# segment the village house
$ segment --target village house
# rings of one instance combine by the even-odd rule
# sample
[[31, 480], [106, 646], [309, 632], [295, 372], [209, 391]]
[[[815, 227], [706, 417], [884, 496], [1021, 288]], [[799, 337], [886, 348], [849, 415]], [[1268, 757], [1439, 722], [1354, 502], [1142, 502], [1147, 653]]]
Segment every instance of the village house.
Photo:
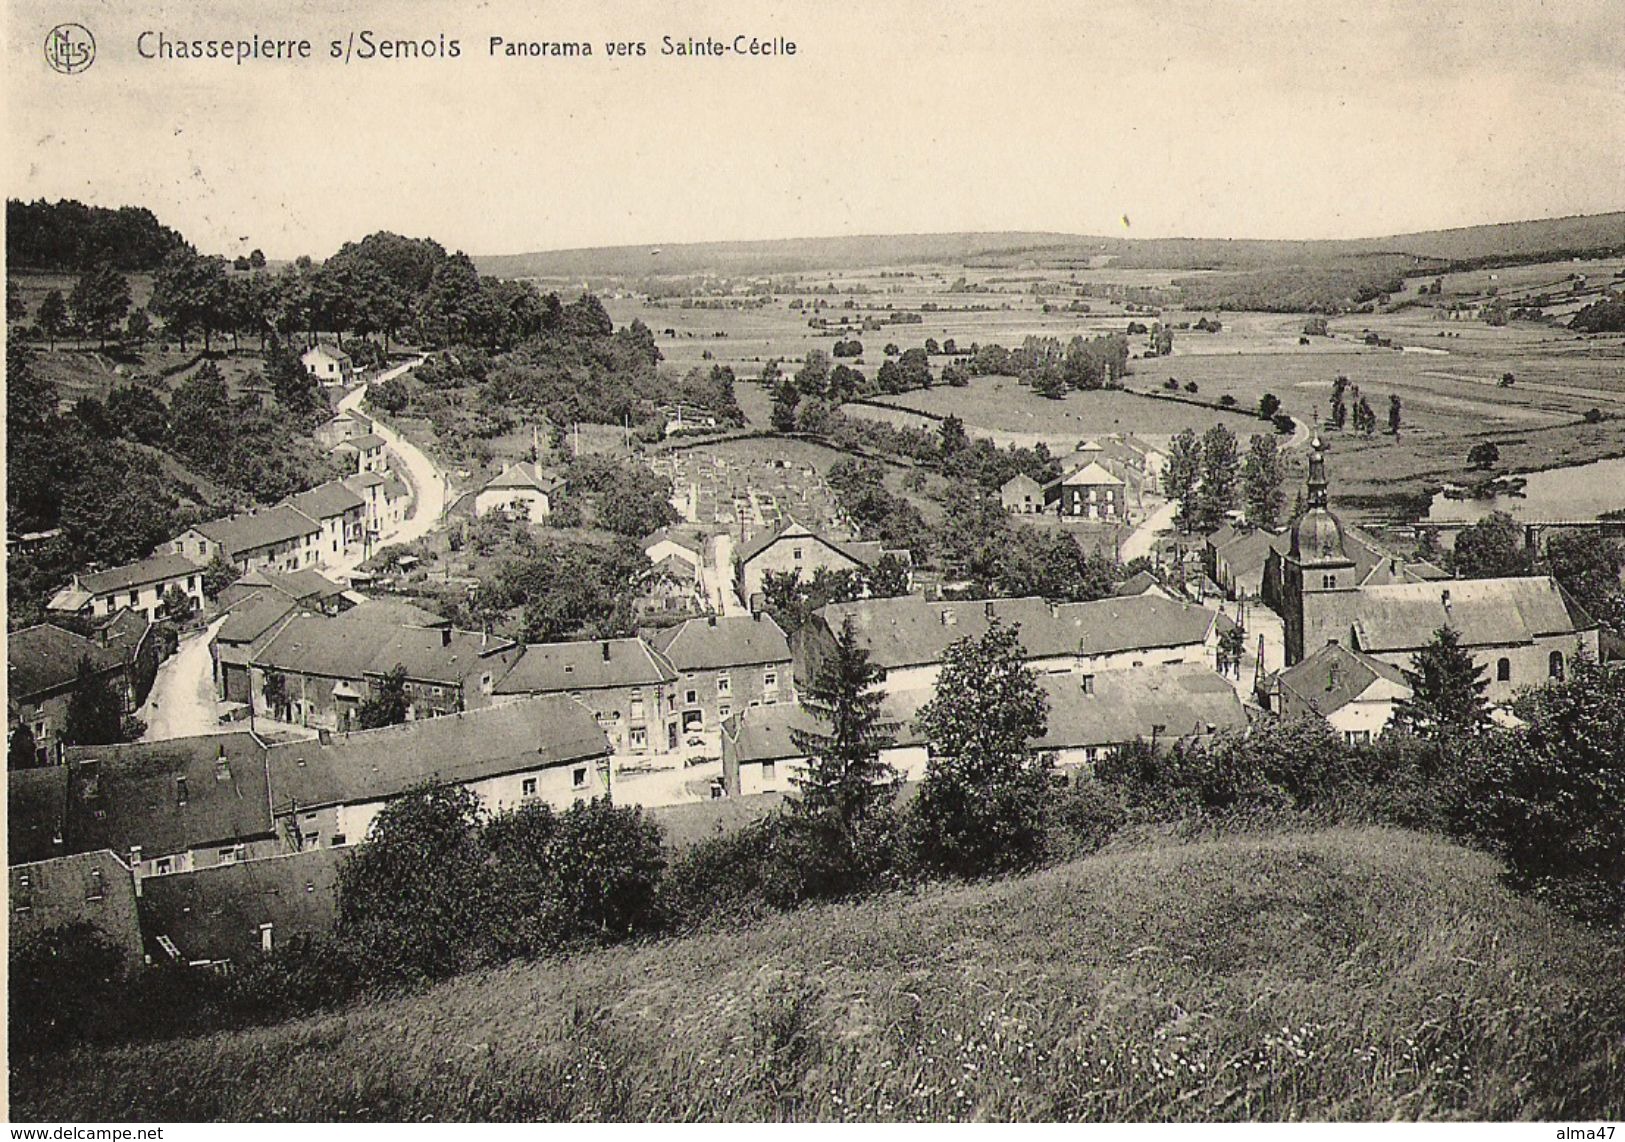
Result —
[[97, 850], [23, 863], [11, 863], [8, 869], [8, 934], [13, 950], [32, 937], [70, 924], [85, 923], [116, 948], [127, 971], [144, 963], [136, 897], [136, 884], [129, 869], [112, 851]]
[[264, 744], [250, 733], [243, 731], [157, 741], [68, 747], [64, 755], [70, 774], [65, 842], [69, 853], [108, 849], [120, 855], [138, 880], [270, 854], [279, 850], [270, 818]]
[[194, 608], [201, 609], [205, 604], [201, 563], [174, 552], [162, 552], [142, 560], [101, 571], [76, 573], [69, 584], [56, 593], [48, 604], [48, 611], [91, 618], [102, 618], [126, 608], [139, 611], [153, 622], [160, 618], [165, 594], [173, 589], [187, 596]]
[[347, 384], [354, 376], [354, 367], [351, 358], [338, 347], [319, 342], [307, 349], [301, 356], [300, 360], [307, 373], [325, 385], [340, 386]]
[[412, 503], [410, 487], [392, 473], [363, 472], [345, 478], [340, 482], [348, 489], [362, 497], [364, 504], [362, 541], [369, 556], [373, 545], [380, 537], [392, 534], [404, 521]]
[[171, 553], [189, 558], [201, 567], [206, 566], [218, 556], [244, 574], [259, 570], [292, 571], [316, 567], [322, 560], [322, 526], [292, 506], [282, 504], [274, 507], [241, 513], [199, 524], [183, 532], [169, 544]]
[[1227, 523], [1206, 537], [1204, 552], [1204, 570], [1223, 592], [1224, 597], [1232, 600], [1255, 599], [1263, 596], [1266, 571], [1272, 552], [1277, 558], [1289, 548], [1290, 537], [1285, 531], [1277, 532], [1262, 528], [1242, 527]]
[[1391, 724], [1396, 702], [1408, 699], [1412, 692], [1398, 666], [1336, 643], [1327, 643], [1301, 662], [1272, 676], [1266, 683], [1263, 697], [1268, 709], [1284, 718], [1309, 717], [1322, 718], [1349, 744], [1366, 744], [1378, 738]]
[[705, 613], [708, 608], [697, 567], [678, 555], [668, 555], [639, 577], [634, 587], [632, 602], [635, 621], [639, 624], [661, 625]]
[[1063, 519], [1086, 519], [1122, 521], [1125, 517], [1124, 481], [1110, 472], [1099, 461], [1090, 462], [1043, 487], [1045, 508], [1053, 507]]
[[1012, 514], [1042, 514], [1045, 506], [1043, 485], [1024, 473], [1017, 473], [1001, 486], [1000, 497], [1001, 505], [1006, 512]]
[[485, 809], [493, 813], [541, 802], [559, 810], [608, 793], [609, 740], [591, 709], [565, 696], [546, 695], [502, 704], [485, 709], [380, 729], [275, 745], [269, 750], [268, 765], [274, 812], [283, 844], [293, 850], [341, 847], [361, 841], [387, 800], [428, 781], [459, 785], [476, 793]]
[[277, 719], [312, 728], [345, 731], [359, 728], [359, 706], [397, 666], [405, 670], [409, 719], [428, 718], [490, 705], [497, 680], [506, 674], [520, 652], [516, 643], [473, 632], [358, 621], [344, 615], [334, 619], [298, 616], [287, 622], [249, 662], [253, 709]]
[[329, 450], [329, 454], [340, 458], [343, 462], [354, 463], [356, 473], [381, 472], [388, 467], [386, 454], [387, 442], [374, 432], [342, 439]]
[[[1180, 664], [1155, 669], [1042, 675], [1037, 679], [1050, 707], [1046, 733], [1031, 743], [1030, 749], [1053, 754], [1058, 770], [1092, 773], [1094, 765], [1116, 748], [1141, 740], [1161, 745], [1203, 739], [1221, 730], [1239, 730], [1246, 726], [1246, 714], [1233, 685], [1204, 664]], [[796, 732], [827, 732], [808, 711], [796, 704], [746, 710], [725, 724], [722, 742], [724, 788], [730, 796], [794, 792], [796, 777], [806, 772], [806, 752], [795, 747]], [[914, 727], [920, 708], [935, 695], [932, 687], [888, 692], [881, 716], [896, 727], [894, 742], [879, 754], [906, 782], [923, 780], [929, 760], [928, 742]]]
[[615, 754], [645, 754], [664, 751], [677, 737], [676, 670], [638, 637], [527, 645], [508, 673], [497, 682], [494, 693], [498, 702], [550, 694], [570, 697], [590, 709], [608, 736]]
[[321, 528], [319, 566], [338, 563], [350, 546], [365, 541], [367, 499], [335, 479], [288, 497], [283, 502], [319, 524]]
[[359, 436], [374, 433], [374, 424], [370, 419], [358, 413], [346, 411], [339, 413], [313, 431], [313, 435], [318, 444], [325, 450], [330, 450], [340, 442]]
[[534, 523], [545, 523], [550, 516], [554, 500], [564, 486], [564, 479], [529, 462], [519, 462], [507, 466], [480, 489], [474, 500], [474, 512], [477, 517], [498, 511], [511, 514]]
[[1113, 590], [1113, 594], [1119, 597], [1132, 597], [1146, 595], [1153, 595], [1167, 599], [1173, 599], [1174, 595], [1149, 571], [1142, 569], [1120, 584]]
[[647, 634], [647, 640], [676, 671], [677, 726], [669, 726], [666, 750], [677, 750], [679, 737], [716, 729], [736, 711], [755, 706], [793, 701], [792, 657], [785, 633], [771, 617], [759, 612], [752, 616], [724, 617], [711, 615]]
[[871, 662], [885, 670], [889, 693], [934, 687], [948, 647], [958, 640], [980, 638], [994, 621], [1020, 628], [1020, 640], [1030, 667], [1042, 673], [1087, 672], [1188, 663], [1214, 664], [1218, 640], [1231, 621], [1207, 609], [1149, 593], [1073, 604], [1052, 604], [1040, 598], [1004, 598], [975, 601], [934, 601], [916, 597], [874, 599], [828, 605], [818, 611], [796, 639], [795, 669], [798, 685], [804, 689], [832, 648], [846, 620], [851, 618], [858, 641], [869, 653]]
[[312, 613], [336, 615], [354, 606], [344, 587], [315, 570], [306, 570], [291, 572], [256, 570], [240, 577], [221, 591], [216, 601], [222, 608], [229, 608], [250, 597], [274, 594], [303, 605]]
[[[1280, 559], [1279, 584], [1271, 593], [1283, 619], [1286, 666], [1295, 666], [1329, 642], [1349, 647], [1395, 666], [1410, 667], [1416, 653], [1433, 641], [1436, 630], [1448, 626], [1485, 672], [1490, 684], [1485, 696], [1493, 703], [1505, 703], [1520, 689], [1562, 678], [1576, 653], [1598, 655], [1598, 624], [1549, 576], [1410, 582], [1398, 560], [1384, 561], [1368, 572], [1362, 564], [1363, 545], [1353, 542], [1340, 518], [1329, 510], [1324, 449], [1317, 438], [1311, 449], [1307, 510], [1291, 525], [1289, 551]], [[1380, 583], [1375, 579], [1389, 571], [1395, 575]]]
[[66, 838], [69, 771], [64, 764], [51, 764], [30, 768], [9, 769], [6, 774], [8, 787], [7, 844], [8, 863], [15, 864], [43, 861], [68, 854]]
[[142, 882], [139, 909], [140, 927], [151, 962], [220, 969], [245, 964], [300, 939], [328, 936], [337, 920], [339, 869], [344, 853], [326, 849], [314, 849], [198, 869]]
[[251, 699], [250, 663], [293, 617], [313, 613], [304, 603], [269, 588], [262, 588], [236, 598], [230, 606], [210, 645], [217, 696], [225, 702], [247, 705]]
[[705, 561], [706, 542], [697, 535], [672, 528], [662, 528], [647, 536], [642, 542], [642, 549], [652, 564], [657, 566], [669, 559], [676, 559], [692, 568], [692, 576], [697, 581], [700, 576], [700, 569]]
[[907, 564], [911, 561], [907, 552], [886, 550], [878, 542], [840, 541], [816, 533], [792, 519], [774, 533], [758, 538], [736, 554], [736, 582], [740, 600], [753, 609], [759, 609], [764, 583], [769, 573], [799, 573], [803, 580], [811, 580], [820, 568], [830, 572], [851, 571], [863, 576], [888, 553]]
[[36, 762], [43, 765], [58, 761], [69, 705], [79, 685], [79, 663], [89, 660], [94, 675], [107, 683], [118, 698], [124, 715], [140, 707], [150, 691], [159, 663], [159, 648], [152, 625], [143, 614], [123, 610], [87, 637], [53, 624], [41, 624], [11, 633], [7, 638], [8, 733], [14, 734], [24, 726], [32, 737]]

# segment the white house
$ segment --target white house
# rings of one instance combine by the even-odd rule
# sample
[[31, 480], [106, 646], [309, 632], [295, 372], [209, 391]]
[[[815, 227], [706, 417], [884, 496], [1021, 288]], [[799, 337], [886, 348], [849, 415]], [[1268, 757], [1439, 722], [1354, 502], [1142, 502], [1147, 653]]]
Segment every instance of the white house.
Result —
[[317, 344], [306, 350], [301, 356], [301, 363], [309, 374], [327, 385], [344, 385], [354, 374], [353, 363], [348, 355], [336, 347], [324, 344]]
[[564, 486], [563, 479], [531, 463], [519, 462], [508, 466], [476, 493], [474, 508], [476, 516], [483, 516], [494, 511], [514, 512], [534, 523], [544, 523], [551, 514], [553, 499]]
[[1328, 643], [1298, 664], [1275, 675], [1269, 696], [1271, 709], [1285, 717], [1308, 716], [1324, 718], [1349, 744], [1363, 744], [1376, 739], [1390, 725], [1396, 703], [1409, 698], [1412, 692], [1399, 667], [1336, 643]]

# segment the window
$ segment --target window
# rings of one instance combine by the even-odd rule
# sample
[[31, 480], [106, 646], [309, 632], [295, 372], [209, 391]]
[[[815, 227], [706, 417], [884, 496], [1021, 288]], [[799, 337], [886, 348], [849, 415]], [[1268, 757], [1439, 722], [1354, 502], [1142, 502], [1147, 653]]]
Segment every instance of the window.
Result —
[[632, 748], [640, 750], [648, 748], [648, 733], [646, 727], [633, 727], [630, 732], [630, 742]]
[[793, 548], [793, 556], [794, 560], [799, 562], [803, 560], [804, 556], [804, 552], [802, 546], [797, 546]]
[[331, 843], [333, 847], [339, 847], [347, 844], [347, 839], [345, 834], [339, 833], [333, 835]]
[[166, 875], [170, 873], [172, 868], [171, 858], [165, 857], [157, 860], [155, 866], [155, 873], [158, 875]]
[[698, 703], [697, 691], [691, 689], [686, 692], [686, 705], [697, 705]]
[[1498, 682], [1509, 682], [1511, 679], [1511, 664], [1509, 658], [1503, 657], [1498, 660], [1496, 671], [1496, 678]]
[[719, 719], [727, 719], [731, 714], [731, 706], [727, 703], [722, 703], [718, 709]]
[[778, 686], [778, 681], [776, 669], [769, 669], [764, 672], [764, 679], [763, 681], [764, 689], [769, 691], [776, 690]]
[[30, 911], [32, 907], [32, 874], [28, 872], [19, 872], [17, 877], [16, 888], [13, 897], [14, 910], [19, 913]]
[[1552, 651], [1549, 657], [1549, 675], [1552, 679], [1563, 680], [1565, 672], [1565, 664], [1562, 652], [1558, 651]]
[[526, 797], [531, 797], [536, 795], [538, 782], [536, 778], [527, 778], [522, 779], [521, 788], [522, 795]]
[[[234, 861], [236, 854], [236, 849], [233, 847], [225, 847], [218, 850], [218, 859], [220, 863], [230, 863]], [[307, 840], [314, 834], [306, 834]]]
[[586, 787], [587, 782], [587, 771], [586, 767], [579, 767], [573, 770], [572, 779], [573, 787], [578, 789]]
[[88, 881], [86, 901], [101, 901], [104, 896], [104, 875], [102, 869], [91, 869]]
[[1091, 695], [1095, 693], [1095, 675], [1091, 674], [1084, 674], [1081, 679], [1081, 688], [1083, 693], [1087, 695]]
[[771, 760], [762, 762], [762, 777], [764, 781], [776, 779], [776, 763]]
[[725, 696], [730, 694], [731, 690], [731, 675], [725, 671], [717, 675], [716, 682], [716, 691], [719, 696]]
[[493, 692], [494, 680], [492, 673], [486, 673], [481, 676], [480, 687], [483, 694], [489, 695]]
[[1322, 585], [1323, 589], [1334, 589], [1336, 586], [1336, 576], [1331, 574], [1322, 575]]
[[316, 848], [320, 846], [320, 837], [318, 832], [308, 832], [303, 835], [303, 843], [305, 847]]

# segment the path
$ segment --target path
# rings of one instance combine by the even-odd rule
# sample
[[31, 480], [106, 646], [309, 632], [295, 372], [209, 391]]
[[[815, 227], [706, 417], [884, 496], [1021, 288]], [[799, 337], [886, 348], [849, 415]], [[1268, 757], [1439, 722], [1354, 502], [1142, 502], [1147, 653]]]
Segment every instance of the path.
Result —
[[1157, 509], [1133, 530], [1120, 546], [1118, 557], [1120, 562], [1127, 563], [1137, 558], [1151, 556], [1157, 534], [1173, 527], [1178, 505], [1176, 501], [1168, 501]]
[[706, 591], [708, 602], [719, 607], [721, 614], [726, 617], [744, 616], [749, 613], [748, 608], [739, 600], [734, 586], [733, 567], [734, 542], [731, 535], [723, 533], [716, 536], [713, 543], [713, 559], [711, 567], [702, 567], [702, 582]]
[[142, 740], [151, 741], [208, 734], [219, 730], [218, 713], [210, 643], [227, 617], [223, 615], [207, 628], [179, 642], [176, 653], [160, 665], [147, 701], [138, 714], [148, 725]]
[[[399, 460], [405, 471], [399, 472], [413, 488], [413, 505], [410, 514], [396, 531], [379, 536], [378, 544], [410, 543], [430, 533], [440, 525], [447, 503], [448, 476], [423, 451], [390, 426], [374, 419], [374, 432], [384, 440], [388, 448]], [[341, 411], [358, 412], [368, 389], [369, 382], [358, 387], [340, 400], [338, 407]], [[373, 380], [382, 381], [401, 375], [427, 361], [426, 356], [390, 369]], [[336, 575], [354, 569], [364, 558], [358, 553], [329, 568]]]

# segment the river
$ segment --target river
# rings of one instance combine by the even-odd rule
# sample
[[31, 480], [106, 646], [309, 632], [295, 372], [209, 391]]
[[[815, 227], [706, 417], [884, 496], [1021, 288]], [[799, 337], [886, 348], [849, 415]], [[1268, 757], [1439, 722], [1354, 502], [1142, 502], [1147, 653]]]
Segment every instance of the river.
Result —
[[1426, 519], [1437, 522], [1477, 521], [1496, 511], [1504, 511], [1520, 520], [1594, 519], [1606, 511], [1625, 511], [1625, 457], [1595, 461], [1585, 464], [1525, 474], [1526, 485], [1521, 496], [1501, 496], [1488, 499], [1452, 500], [1438, 494], [1434, 499]]

